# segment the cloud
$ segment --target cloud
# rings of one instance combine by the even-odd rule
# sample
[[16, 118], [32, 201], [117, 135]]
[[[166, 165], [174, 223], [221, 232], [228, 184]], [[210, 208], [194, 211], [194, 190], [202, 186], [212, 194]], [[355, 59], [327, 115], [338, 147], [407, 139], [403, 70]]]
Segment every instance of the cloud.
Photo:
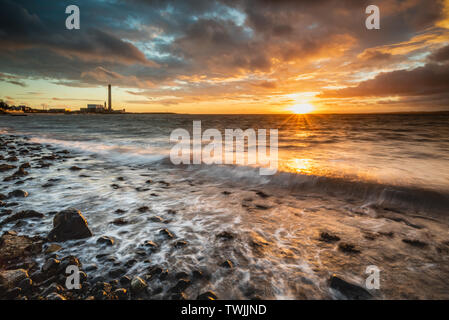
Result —
[[[1, 38], [3, 44], [3, 48], [9, 51], [21, 50], [31, 48], [41, 48], [52, 51], [64, 56], [71, 57], [75, 57], [86, 60], [94, 59], [98, 61], [113, 61], [117, 63], [129, 64], [158, 65], [147, 59], [143, 53], [132, 44], [117, 37], [94, 26], [87, 26], [75, 31], [66, 29], [63, 25], [59, 25], [52, 19], [43, 19], [44, 14], [30, 13], [26, 6], [20, 6], [20, 1], [16, 2], [8, 0], [1, 0], [0, 22]], [[59, 17], [65, 18], [62, 2], [59, 4], [54, 4], [54, 8], [59, 8]]]
[[447, 45], [439, 49], [430, 55], [429, 60], [437, 62], [449, 62], [449, 45]]
[[5, 73], [0, 73], [0, 81], [4, 81], [5, 82], [23, 87], [25, 87], [27, 86], [24, 82], [20, 81], [18, 77], [13, 75], [3, 74]]
[[349, 87], [337, 90], [327, 90], [319, 96], [325, 98], [371, 97], [394, 96], [421, 96], [445, 93], [449, 91], [449, 64], [442, 66], [434, 64], [427, 64], [425, 66], [410, 70], [399, 70], [385, 73], [381, 73], [371, 80], [364, 81], [353, 87]]
[[[2, 46], [0, 53], [0, 71], [18, 78], [0, 78], [16, 85], [25, 85], [24, 79], [40, 79], [53, 84], [84, 88], [102, 86], [108, 83], [128, 89], [140, 90], [151, 103], [180, 104], [195, 100], [264, 101], [268, 104], [289, 100], [281, 97], [299, 92], [323, 92], [321, 97], [355, 97], [405, 95], [429, 96], [445, 88], [437, 79], [444, 78], [444, 67], [439, 71], [436, 65], [446, 64], [449, 49], [441, 45], [449, 40], [448, 30], [440, 26], [445, 19], [444, 0], [379, 0], [375, 2], [381, 8], [381, 30], [365, 30], [366, 6], [373, 3], [367, 0], [294, 0], [191, 0], [128, 0], [75, 0], [81, 11], [81, 30], [65, 30], [65, 7], [73, 2], [45, 0], [0, 0], [0, 39]], [[129, 100], [136, 104], [147, 105], [146, 100]], [[421, 84], [414, 84], [406, 77], [416, 77]], [[438, 77], [433, 83], [431, 77]]]

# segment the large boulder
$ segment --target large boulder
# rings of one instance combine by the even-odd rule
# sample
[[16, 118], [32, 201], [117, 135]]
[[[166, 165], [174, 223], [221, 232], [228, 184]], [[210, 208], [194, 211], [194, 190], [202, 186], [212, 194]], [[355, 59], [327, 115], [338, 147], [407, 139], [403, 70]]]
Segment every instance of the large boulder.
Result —
[[18, 236], [16, 232], [12, 231], [6, 231], [0, 239], [0, 268], [3, 264], [7, 264], [9, 261], [17, 259], [23, 259], [24, 257], [33, 255], [41, 252], [43, 239], [39, 237]]
[[11, 198], [17, 197], [24, 198], [28, 196], [28, 192], [27, 192], [23, 190], [18, 189], [16, 190], [15, 190], [11, 192], [9, 192], [8, 197]]
[[333, 274], [329, 280], [329, 284], [330, 288], [338, 291], [348, 299], [351, 300], [367, 300], [373, 298], [369, 292], [363, 288], [357, 285], [348, 282]]
[[15, 287], [23, 280], [29, 278], [27, 271], [23, 269], [16, 269], [14, 270], [8, 270], [0, 271], [0, 284], [6, 288], [11, 288]]
[[137, 276], [136, 276], [132, 279], [131, 284], [131, 291], [134, 293], [139, 293], [143, 291], [148, 285], [147, 285], [146, 281]]
[[49, 241], [57, 241], [57, 242], [70, 240], [75, 239], [81, 239], [91, 237], [92, 233], [89, 228], [86, 220], [79, 210], [73, 208], [69, 208], [60, 212], [56, 214], [53, 220], [53, 227], [48, 236]]

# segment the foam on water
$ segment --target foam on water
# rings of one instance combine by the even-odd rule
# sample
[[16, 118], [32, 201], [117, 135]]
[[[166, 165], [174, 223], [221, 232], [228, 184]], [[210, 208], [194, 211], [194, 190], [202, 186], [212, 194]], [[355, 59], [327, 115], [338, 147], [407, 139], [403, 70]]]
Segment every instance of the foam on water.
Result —
[[[209, 277], [191, 286], [186, 292], [191, 298], [209, 289], [216, 291], [221, 298], [236, 299], [258, 296], [272, 299], [323, 298], [335, 297], [326, 282], [330, 274], [339, 273], [357, 283], [363, 283], [365, 265], [380, 264], [393, 275], [407, 267], [414, 270], [409, 276], [419, 288], [421, 280], [436, 287], [441, 286], [441, 274], [432, 274], [435, 268], [443, 270], [448, 255], [441, 254], [431, 260], [417, 251], [412, 252], [400, 241], [404, 237], [423, 237], [436, 248], [446, 240], [447, 226], [438, 220], [422, 219], [436, 213], [436, 208], [447, 203], [444, 193], [433, 190], [433, 186], [398, 185], [355, 180], [353, 175], [342, 177], [311, 174], [304, 172], [281, 171], [273, 176], [260, 176], [256, 167], [228, 165], [173, 166], [167, 159], [169, 148], [163, 134], [159, 133], [149, 139], [140, 137], [137, 129], [110, 136], [104, 126], [96, 131], [87, 125], [85, 135], [68, 117], [61, 120], [71, 125], [72, 135], [67, 135], [67, 127], [57, 129], [51, 126], [55, 119], [44, 121], [50, 133], [20, 118], [17, 123], [9, 123], [6, 132], [31, 136], [29, 142], [47, 145], [39, 154], [44, 155], [64, 149], [70, 150], [73, 157], [54, 162], [49, 168], [36, 168], [34, 158], [25, 155], [20, 158], [33, 164], [29, 176], [19, 188], [29, 191], [29, 197], [19, 202], [14, 211], [33, 209], [47, 214], [43, 220], [25, 222], [20, 228], [21, 233], [46, 235], [51, 228], [53, 213], [69, 207], [78, 208], [85, 216], [95, 236], [87, 240], [66, 242], [60, 255], [75, 254], [86, 265], [96, 263], [99, 269], [88, 274], [92, 277], [101, 276], [108, 277], [108, 272], [136, 258], [136, 264], [124, 267], [129, 275], [145, 275], [150, 267], [157, 265], [172, 272], [202, 270]], [[349, 256], [339, 252], [336, 245], [328, 245], [317, 240], [322, 230], [338, 234], [344, 241], [362, 246], [362, 253], [356, 256]], [[113, 236], [117, 242], [111, 247], [101, 247], [95, 241], [102, 235]], [[163, 287], [162, 297], [172, 285], [154, 278], [150, 283], [151, 288]], [[398, 280], [390, 279], [388, 297], [395, 297], [394, 286], [401, 287], [399, 273]], [[148, 240], [156, 242], [160, 249], [152, 253], [141, 245]], [[163, 239], [158, 232], [165, 227], [177, 237], [173, 240]], [[234, 263], [235, 269], [222, 268], [219, 264], [228, 259]], [[128, 224], [119, 227], [111, 222], [122, 217]], [[175, 249], [174, 242], [186, 240], [189, 245]], [[228, 240], [218, 237], [223, 232], [231, 233], [234, 237]], [[13, 182], [3, 183], [2, 191], [14, 188]], [[387, 231], [395, 232], [396, 238], [391, 239], [381, 234]], [[365, 236], [376, 234], [376, 245]], [[79, 166], [82, 171], [69, 171], [70, 166]], [[138, 211], [141, 206], [149, 206], [149, 212]], [[2, 231], [12, 228], [15, 222], [2, 227]], [[269, 197], [258, 196], [260, 189]], [[124, 213], [116, 214], [116, 209], [124, 209]], [[407, 255], [408, 259], [392, 259]], [[51, 181], [54, 186], [42, 187]], [[432, 294], [424, 290], [419, 294]], [[323, 155], [317, 152], [317, 159]]]

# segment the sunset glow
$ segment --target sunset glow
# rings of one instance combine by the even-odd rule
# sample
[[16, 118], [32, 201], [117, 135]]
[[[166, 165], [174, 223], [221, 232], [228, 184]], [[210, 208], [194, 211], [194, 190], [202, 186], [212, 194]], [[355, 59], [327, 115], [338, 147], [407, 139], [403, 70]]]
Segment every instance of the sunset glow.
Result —
[[[78, 30], [66, 30], [65, 23], [65, 2], [44, 1], [39, 6], [35, 1], [18, 1], [5, 1], [2, 10], [6, 18], [0, 21], [2, 48], [0, 55], [0, 99], [11, 105], [23, 105], [41, 109], [62, 108], [77, 110], [89, 104], [103, 104], [107, 99], [107, 85], [112, 84], [113, 108], [135, 112], [222, 113], [349, 113], [447, 110], [449, 85], [445, 80], [449, 74], [448, 54], [449, 30], [449, 1], [399, 0], [375, 1], [380, 10], [381, 28], [369, 31], [365, 26], [366, 15], [364, 2], [345, 5], [337, 1], [323, 1], [320, 9], [312, 2], [263, 2], [254, 6], [246, 0], [232, 1], [199, 1], [203, 5], [190, 6], [181, 1], [168, 2], [132, 1], [123, 6], [121, 1], [79, 1], [82, 28]], [[102, 11], [101, 17], [89, 13]], [[307, 101], [293, 97], [306, 97]]]
[[300, 103], [302, 104], [297, 104], [293, 105], [290, 109], [293, 113], [298, 114], [306, 114], [311, 112], [315, 109], [314, 106], [308, 103]]

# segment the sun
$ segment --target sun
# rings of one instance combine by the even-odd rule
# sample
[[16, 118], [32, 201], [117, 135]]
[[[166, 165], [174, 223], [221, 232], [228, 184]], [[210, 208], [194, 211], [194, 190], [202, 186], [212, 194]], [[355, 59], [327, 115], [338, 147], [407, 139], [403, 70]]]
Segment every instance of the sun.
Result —
[[315, 109], [314, 106], [308, 103], [299, 103], [301, 104], [296, 104], [292, 106], [289, 108], [293, 113], [298, 114], [304, 114], [312, 112]]

